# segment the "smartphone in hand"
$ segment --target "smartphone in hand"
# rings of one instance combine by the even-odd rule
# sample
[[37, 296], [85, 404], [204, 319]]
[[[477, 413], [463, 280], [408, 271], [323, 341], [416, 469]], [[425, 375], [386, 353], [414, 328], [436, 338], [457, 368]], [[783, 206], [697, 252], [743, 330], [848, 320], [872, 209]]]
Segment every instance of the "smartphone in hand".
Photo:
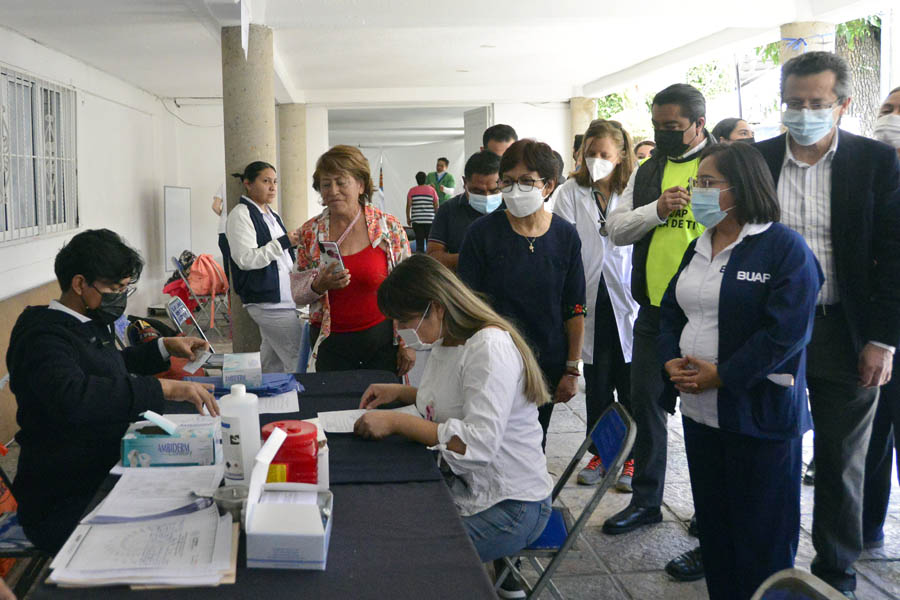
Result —
[[339, 264], [341, 270], [345, 270], [345, 269], [337, 242], [331, 241], [318, 241], [322, 263], [327, 267], [335, 263]]

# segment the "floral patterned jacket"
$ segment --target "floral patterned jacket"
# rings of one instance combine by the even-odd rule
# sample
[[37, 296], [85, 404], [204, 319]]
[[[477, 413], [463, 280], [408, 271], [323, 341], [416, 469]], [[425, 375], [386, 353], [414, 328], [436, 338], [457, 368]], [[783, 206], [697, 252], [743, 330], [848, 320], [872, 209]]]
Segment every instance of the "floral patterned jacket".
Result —
[[[320, 265], [320, 253], [318, 242], [328, 240], [330, 236], [330, 223], [329, 210], [327, 206], [320, 214], [303, 224], [300, 229], [300, 243], [297, 248], [296, 272], [292, 276], [292, 294], [297, 306], [310, 305], [310, 324], [320, 327], [320, 333], [310, 357], [310, 366], [314, 367], [319, 344], [330, 334], [331, 318], [328, 294], [319, 295], [311, 289]], [[380, 247], [384, 250], [387, 257], [388, 274], [401, 261], [410, 256], [410, 247], [405, 231], [400, 223], [395, 217], [376, 208], [370, 204], [365, 204], [364, 209], [368, 234], [373, 248]]]

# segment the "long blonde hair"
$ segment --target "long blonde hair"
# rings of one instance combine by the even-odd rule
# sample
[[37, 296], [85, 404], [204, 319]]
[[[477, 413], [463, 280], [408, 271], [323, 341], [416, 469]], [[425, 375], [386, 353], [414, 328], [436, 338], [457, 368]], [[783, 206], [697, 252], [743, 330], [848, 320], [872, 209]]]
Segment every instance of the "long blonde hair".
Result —
[[584, 134], [579, 153], [582, 167], [571, 174], [581, 187], [592, 187], [591, 174], [586, 167], [584, 154], [594, 139], [610, 138], [619, 149], [620, 159], [613, 172], [610, 182], [610, 188], [613, 193], [622, 194], [635, 167], [635, 159], [632, 150], [631, 136], [618, 121], [598, 119], [591, 122]]
[[508, 332], [523, 360], [525, 375], [524, 393], [527, 399], [539, 406], [550, 401], [548, 385], [529, 345], [512, 324], [497, 313], [483, 300], [458, 279], [455, 274], [432, 257], [422, 254], [416, 254], [397, 265], [379, 287], [377, 295], [379, 310], [389, 318], [400, 320], [410, 320], [424, 314], [430, 303], [436, 302], [444, 308], [443, 330], [446, 335], [456, 340], [465, 341], [485, 327], [496, 327]]

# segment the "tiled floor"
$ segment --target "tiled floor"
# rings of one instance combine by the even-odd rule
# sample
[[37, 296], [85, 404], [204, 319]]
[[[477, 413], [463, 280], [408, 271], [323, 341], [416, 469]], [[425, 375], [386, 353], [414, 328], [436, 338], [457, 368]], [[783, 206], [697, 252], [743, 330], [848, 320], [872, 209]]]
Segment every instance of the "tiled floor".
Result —
[[[673, 580], [662, 570], [669, 559], [697, 545], [697, 540], [687, 535], [687, 523], [693, 512], [688, 472], [684, 449], [680, 415], [669, 419], [669, 456], [663, 507], [663, 522], [624, 535], [608, 536], [601, 532], [602, 521], [628, 504], [630, 495], [611, 490], [597, 507], [578, 545], [578, 551], [573, 550], [562, 564], [560, 575], [553, 579], [567, 598], [596, 600], [707, 599], [704, 581], [681, 583]], [[856, 565], [859, 573], [857, 595], [862, 600], [887, 600], [900, 598], [900, 489], [895, 475], [890, 513], [885, 531], [887, 543], [883, 549], [866, 553]], [[562, 473], [568, 458], [573, 455], [585, 433], [584, 394], [579, 394], [566, 405], [558, 405], [554, 411], [547, 443], [548, 466], [554, 478]], [[810, 535], [813, 488], [802, 486], [802, 525], [797, 567], [807, 569], [814, 554]], [[577, 515], [591, 495], [591, 488], [576, 485], [574, 477], [560, 495], [560, 501]], [[812, 436], [804, 438], [804, 461], [812, 455]]]

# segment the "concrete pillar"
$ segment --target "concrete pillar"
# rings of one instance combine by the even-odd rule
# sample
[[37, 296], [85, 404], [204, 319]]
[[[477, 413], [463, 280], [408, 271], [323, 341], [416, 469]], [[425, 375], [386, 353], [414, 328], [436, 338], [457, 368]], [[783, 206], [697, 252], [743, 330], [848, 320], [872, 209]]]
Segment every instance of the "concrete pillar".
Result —
[[282, 104], [277, 106], [278, 116], [279, 157], [278, 172], [281, 215], [287, 229], [295, 229], [304, 223], [307, 219], [312, 181], [312, 174], [307, 168], [306, 119], [306, 106], [302, 104]]
[[811, 22], [796, 22], [783, 24], [780, 29], [782, 39], [779, 48], [780, 63], [783, 64], [795, 56], [811, 51], [820, 51], [835, 52], [835, 26], [831, 23], [809, 21]]
[[[250, 162], [261, 160], [276, 164], [276, 148], [273, 51], [272, 30], [262, 25], [250, 24], [249, 47], [246, 60], [241, 44], [241, 31], [239, 26], [223, 27], [221, 31], [225, 164], [226, 174], [241, 172]], [[232, 314], [233, 346], [235, 352], [254, 352], [260, 349], [259, 329], [246, 312], [239, 298], [232, 290]], [[228, 177], [226, 196], [229, 212], [238, 202], [244, 188], [237, 178]]]
[[593, 120], [598, 119], [597, 98], [575, 97], [570, 99], [572, 139], [568, 147], [568, 152], [560, 151], [567, 163], [571, 158], [571, 150], [575, 135], [583, 134]]
[[[328, 110], [324, 107], [306, 107], [306, 154], [307, 190], [308, 197], [307, 208], [307, 219], [319, 214], [322, 208], [320, 195], [312, 189], [312, 179], [318, 158], [330, 148], [328, 116]], [[377, 165], [370, 165], [375, 184], [377, 185]]]

